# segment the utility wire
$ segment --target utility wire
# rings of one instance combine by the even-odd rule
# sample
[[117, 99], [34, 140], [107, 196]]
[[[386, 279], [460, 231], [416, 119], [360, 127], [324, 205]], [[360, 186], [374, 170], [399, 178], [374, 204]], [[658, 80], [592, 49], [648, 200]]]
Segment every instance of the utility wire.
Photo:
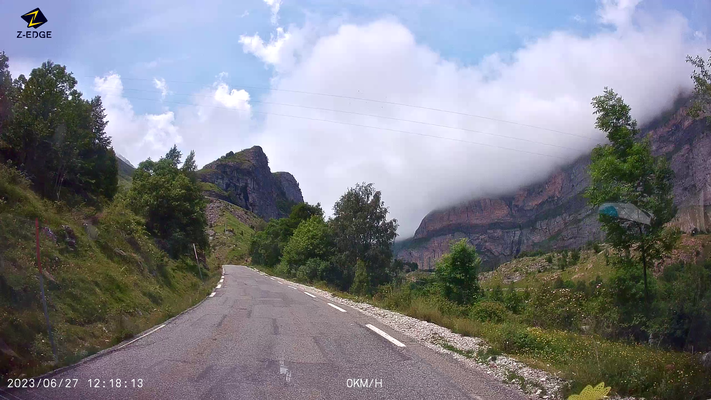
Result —
[[[258, 103], [262, 104], [284, 106], [307, 109], [347, 114], [384, 119], [389, 120], [413, 123], [429, 126], [456, 130], [504, 138], [563, 149], [577, 151], [584, 151], [589, 150], [584, 148], [566, 146], [543, 142], [533, 140], [519, 137], [493, 133], [470, 129], [413, 120], [378, 115], [341, 110], [285, 103], [249, 99], [249, 103]], [[134, 91], [160, 94], [162, 91], [130, 88], [122, 88], [126, 91]], [[172, 94], [182, 96], [192, 96], [206, 98], [211, 98], [211, 96], [203, 95], [179, 93], [172, 92]]]
[[[370, 102], [408, 107], [451, 114], [488, 120], [515, 125], [541, 130], [582, 138], [595, 141], [597, 140], [587, 135], [582, 135], [533, 125], [475, 114], [467, 113], [436, 108], [375, 99], [315, 92], [283, 89], [261, 86], [237, 84], [233, 83], [233, 87], [249, 88], [291, 93], [304, 94], [361, 101]], [[148, 81], [152, 81], [155, 79], [141, 78], [127, 78], [121, 77], [121, 80]], [[195, 84], [200, 82], [192, 81], [188, 81], [170, 80], [162, 79], [167, 82]], [[86, 76], [92, 78], [97, 78], [94, 76]]]
[[[523, 150], [513, 148], [466, 140], [428, 134], [394, 129], [368, 125], [351, 123], [322, 119], [269, 112], [256, 111], [252, 111], [253, 113], [267, 115], [276, 116], [329, 123], [350, 126], [394, 132], [420, 136], [447, 140], [464, 143], [472, 144], [534, 155], [564, 160], [565, 158], [549, 154]], [[168, 103], [192, 106], [201, 106], [196, 104], [170, 101], [166, 101], [128, 96], [122, 96], [129, 99], [149, 101], [161, 103]], [[205, 106], [203, 107], [222, 109], [236, 111], [235, 109], [217, 106]]]

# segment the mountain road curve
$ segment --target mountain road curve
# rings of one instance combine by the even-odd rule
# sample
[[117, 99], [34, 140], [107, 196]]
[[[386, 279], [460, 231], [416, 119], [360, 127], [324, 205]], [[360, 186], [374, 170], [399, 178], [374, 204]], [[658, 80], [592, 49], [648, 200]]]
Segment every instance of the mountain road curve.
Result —
[[327, 299], [246, 267], [229, 265], [223, 267], [224, 277], [214, 294], [196, 307], [161, 325], [98, 356], [35, 381], [34, 386], [57, 385], [53, 388], [8, 389], [5, 381], [0, 392], [0, 400], [61, 399], [359, 399], [448, 399], [505, 400], [527, 399], [525, 395], [478, 370], [466, 367], [449, 355], [437, 352], [346, 305], [329, 303]]

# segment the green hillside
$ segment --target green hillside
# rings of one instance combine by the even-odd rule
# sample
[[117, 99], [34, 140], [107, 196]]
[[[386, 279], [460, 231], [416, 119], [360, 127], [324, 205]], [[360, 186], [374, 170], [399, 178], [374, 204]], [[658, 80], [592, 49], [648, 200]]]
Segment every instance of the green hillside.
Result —
[[207, 207], [208, 223], [208, 234], [210, 239], [211, 253], [208, 259], [208, 264], [216, 267], [226, 264], [245, 264], [249, 258], [248, 253], [250, 242], [255, 231], [266, 223], [255, 214], [222, 200], [212, 198], [208, 198], [209, 202]]
[[59, 356], [59, 366], [66, 365], [119, 342], [163, 321], [205, 298], [221, 275], [218, 267], [203, 271], [205, 282], [200, 281], [194, 258], [173, 260], [155, 246], [154, 240], [145, 233], [142, 220], [127, 210], [124, 200], [118, 198], [100, 212], [90, 208], [68, 208], [63, 204], [42, 199], [29, 189], [29, 182], [17, 171], [0, 164], [0, 288], [0, 378], [22, 374], [33, 375], [55, 368], [43, 315], [35, 250], [35, 217], [41, 221], [40, 244], [49, 312]]
[[[606, 245], [601, 244], [578, 250], [579, 258], [573, 261], [575, 251], [556, 252], [520, 257], [501, 265], [494, 271], [484, 272], [479, 275], [482, 287], [486, 289], [491, 289], [497, 286], [506, 287], [513, 285], [514, 288], [521, 289], [529, 288], [534, 289], [546, 284], [552, 284], [557, 280], [577, 284], [581, 282], [589, 283], [596, 280], [606, 280], [611, 276], [613, 269], [608, 260], [612, 250]], [[677, 247], [664, 262], [660, 263], [653, 271], [654, 276], [661, 274], [665, 266], [677, 263], [694, 263], [711, 259], [711, 235], [707, 234], [699, 235], [683, 235]], [[562, 263], [565, 256], [566, 262]]]
[[116, 157], [117, 162], [118, 166], [118, 173], [119, 185], [122, 187], [126, 187], [130, 186], [135, 168], [121, 157]]

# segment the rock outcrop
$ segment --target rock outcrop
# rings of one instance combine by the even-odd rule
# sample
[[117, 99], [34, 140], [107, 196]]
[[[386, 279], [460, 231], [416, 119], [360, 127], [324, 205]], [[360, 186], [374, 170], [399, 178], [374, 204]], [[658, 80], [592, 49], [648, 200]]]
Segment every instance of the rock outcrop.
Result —
[[237, 153], [230, 152], [219, 159], [204, 166], [198, 173], [206, 196], [222, 199], [254, 213], [266, 220], [288, 216], [290, 210], [293, 205], [303, 202], [303, 197], [297, 181], [289, 172], [278, 172], [272, 173], [268, 164], [268, 159], [261, 147], [255, 146]]
[[[432, 269], [439, 258], [448, 252], [450, 241], [465, 238], [476, 247], [483, 259], [485, 268], [492, 268], [523, 252], [577, 248], [591, 241], [599, 241], [603, 239], [595, 210], [591, 209], [582, 195], [589, 183], [588, 166], [591, 158], [586, 156], [559, 170], [543, 182], [531, 185], [508, 196], [472, 200], [443, 210], [431, 212], [423, 219], [414, 236], [396, 245], [395, 251], [398, 258], [418, 263], [420, 269]], [[705, 118], [693, 119], [687, 115], [688, 102], [684, 101], [669, 113], [648, 124], [642, 131], [642, 135], [650, 138], [654, 155], [666, 155], [675, 174], [674, 183], [675, 203], [679, 209], [674, 223], [685, 231], [709, 229], [711, 198], [711, 123]]]

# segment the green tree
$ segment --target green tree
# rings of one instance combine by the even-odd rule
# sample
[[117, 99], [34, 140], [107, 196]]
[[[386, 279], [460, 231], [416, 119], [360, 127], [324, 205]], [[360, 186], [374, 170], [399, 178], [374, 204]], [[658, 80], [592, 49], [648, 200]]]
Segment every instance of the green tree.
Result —
[[371, 281], [369, 287], [376, 287], [388, 281], [392, 255], [392, 246], [396, 235], [397, 223], [396, 219], [388, 220], [387, 215], [388, 210], [381, 198], [381, 192], [376, 190], [372, 185], [363, 183], [349, 189], [334, 205], [334, 215], [330, 223], [333, 232], [336, 249], [336, 263], [343, 268], [341, 287], [347, 291], [355, 276], [355, 268], [357, 261], [361, 260], [366, 270], [365, 276]]
[[512, 282], [508, 288], [505, 295], [504, 294], [503, 302], [506, 308], [515, 314], [519, 314], [523, 309], [524, 302], [523, 297], [519, 295], [514, 286]]
[[281, 260], [284, 249], [294, 232], [301, 223], [309, 219], [313, 216], [318, 216], [323, 217], [323, 211], [319, 203], [315, 206], [307, 203], [301, 203], [292, 207], [289, 217], [280, 219], [272, 219], [265, 226], [263, 230], [257, 232], [252, 239], [249, 252], [253, 262], [258, 265], [272, 267], [278, 264]]
[[351, 288], [350, 287], [351, 292], [357, 295], [364, 295], [371, 294], [373, 289], [371, 276], [369, 276], [368, 269], [365, 263], [361, 260], [357, 260], [355, 268], [355, 274]]
[[[606, 133], [609, 144], [598, 146], [593, 150], [590, 168], [591, 184], [585, 193], [592, 206], [598, 206], [606, 202], [617, 202], [630, 203], [654, 216], [650, 226], [646, 227], [632, 223], [625, 223], [605, 215], [600, 215], [599, 219], [606, 234], [606, 241], [616, 249], [628, 252], [630, 248], [637, 248], [643, 268], [643, 278], [646, 289], [647, 285], [647, 263], [661, 259], [675, 244], [678, 234], [664, 225], [674, 217], [676, 211], [673, 203], [672, 186], [673, 173], [664, 157], [654, 157], [651, 153], [651, 147], [648, 139], [634, 140], [639, 133], [636, 122], [630, 115], [630, 107], [611, 89], [605, 88], [604, 94], [593, 98], [592, 103], [596, 116], [596, 128]], [[649, 290], [645, 289], [647, 304], [649, 304]]]
[[299, 225], [284, 248], [283, 253], [282, 261], [291, 266], [301, 266], [305, 264], [307, 260], [314, 258], [324, 260], [329, 260], [333, 252], [332, 235], [330, 229], [321, 216], [317, 215], [313, 216]]
[[[22, 75], [13, 82], [11, 90], [6, 87], [9, 76], [6, 68], [7, 58], [3, 54], [0, 58], [0, 104], [4, 108], [0, 113], [0, 153], [29, 176], [36, 191], [46, 197], [59, 199], [64, 187], [84, 197], [104, 196], [111, 199], [118, 189], [117, 164], [110, 140], [105, 131], [106, 121], [103, 107], [98, 97], [90, 101], [82, 99], [82, 94], [76, 89], [77, 81], [64, 67], [48, 61], [32, 71], [28, 80]], [[12, 104], [12, 110], [4, 109], [8, 103]]]
[[687, 62], [694, 66], [694, 70], [691, 76], [695, 86], [695, 90], [696, 100], [689, 111], [689, 114], [694, 117], [698, 117], [703, 112], [704, 108], [711, 104], [711, 49], [709, 49], [710, 56], [707, 62], [700, 56], [692, 57], [687, 55]]
[[477, 275], [481, 261], [474, 247], [467, 244], [466, 239], [461, 239], [451, 245], [449, 253], [444, 256], [437, 262], [435, 272], [436, 279], [441, 293], [443, 297], [458, 304], [471, 304], [478, 298], [480, 290]]
[[491, 292], [490, 297], [492, 301], [501, 302], [505, 301], [504, 300], [504, 296], [502, 288], [499, 284], [496, 284], [494, 288], [493, 288]]
[[149, 159], [140, 163], [133, 176], [133, 182], [129, 193], [129, 197], [133, 210], [145, 218], [147, 230], [162, 241], [164, 249], [173, 257], [178, 257], [192, 250], [192, 243], [206, 252], [209, 246], [206, 231], [207, 221], [205, 213], [206, 201], [194, 174], [190, 173], [190, 164], [186, 170], [179, 168], [181, 155], [175, 145], [165, 156], [156, 162]]
[[[15, 92], [11, 75], [9, 68], [9, 60], [4, 51], [0, 53], [0, 132], [4, 131], [11, 116], [12, 109], [12, 105], [14, 102], [14, 94]], [[0, 150], [1, 151], [4, 146], [0, 142]], [[0, 140], [2, 140], [2, 135], [0, 135]], [[2, 156], [2, 153], [0, 152], [0, 157]]]

